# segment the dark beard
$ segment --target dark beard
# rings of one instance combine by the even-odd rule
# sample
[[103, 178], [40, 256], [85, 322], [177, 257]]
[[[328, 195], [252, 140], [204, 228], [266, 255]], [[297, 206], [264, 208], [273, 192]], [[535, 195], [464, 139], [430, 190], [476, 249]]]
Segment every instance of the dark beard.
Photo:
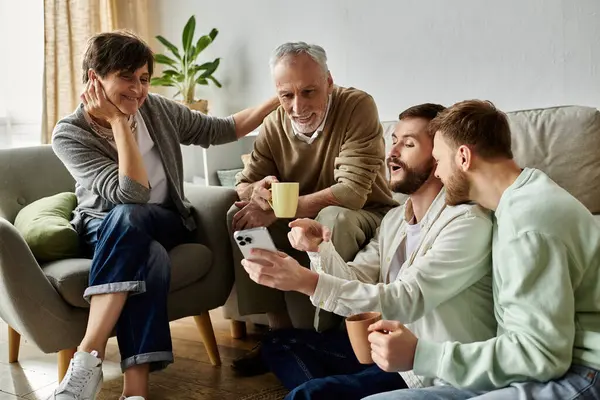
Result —
[[390, 179], [390, 188], [392, 192], [410, 195], [418, 191], [429, 178], [435, 166], [435, 162], [432, 157], [422, 168], [412, 168], [402, 161], [397, 158], [387, 158], [388, 166], [390, 162], [400, 165], [405, 172], [405, 176], [404, 180], [392, 182]]
[[471, 201], [469, 197], [470, 185], [468, 180], [464, 172], [456, 168], [455, 172], [450, 178], [444, 185], [446, 189], [446, 194], [445, 201], [447, 205], [451, 206], [455, 206], [468, 203]]

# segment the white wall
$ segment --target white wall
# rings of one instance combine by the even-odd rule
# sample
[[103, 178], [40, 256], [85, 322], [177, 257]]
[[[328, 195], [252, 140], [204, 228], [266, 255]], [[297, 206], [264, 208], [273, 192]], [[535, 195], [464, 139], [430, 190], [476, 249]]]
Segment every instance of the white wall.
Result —
[[263, 100], [274, 93], [268, 67], [270, 51], [284, 41], [301, 40], [321, 44], [329, 54], [329, 65], [336, 83], [363, 89], [375, 97], [382, 120], [394, 120], [403, 108], [422, 102], [436, 102], [448, 105], [465, 98], [484, 98], [494, 101], [501, 109], [510, 110], [567, 104], [600, 106], [600, 0], [511, 0], [495, 1], [469, 0], [372, 0], [306, 0], [293, 2], [285, 0], [150, 0], [154, 16], [152, 35], [161, 34], [179, 42], [183, 25], [192, 14], [196, 15], [198, 30], [206, 34], [213, 26], [220, 30], [219, 38], [206, 50], [206, 57], [222, 57], [221, 67], [215, 75], [225, 84], [223, 89], [209, 88], [198, 94], [211, 100], [213, 114], [224, 115]]

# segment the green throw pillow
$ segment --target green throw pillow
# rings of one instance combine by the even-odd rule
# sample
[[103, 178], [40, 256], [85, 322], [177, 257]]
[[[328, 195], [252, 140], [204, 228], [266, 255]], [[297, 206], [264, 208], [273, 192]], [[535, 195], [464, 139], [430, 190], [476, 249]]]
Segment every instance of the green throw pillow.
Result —
[[40, 261], [51, 261], [59, 259], [76, 257], [79, 253], [79, 236], [70, 223], [71, 215], [77, 204], [77, 199], [75, 193], [60, 193], [53, 196], [40, 199], [24, 207], [17, 215], [14, 225], [26, 241], [35, 257]]

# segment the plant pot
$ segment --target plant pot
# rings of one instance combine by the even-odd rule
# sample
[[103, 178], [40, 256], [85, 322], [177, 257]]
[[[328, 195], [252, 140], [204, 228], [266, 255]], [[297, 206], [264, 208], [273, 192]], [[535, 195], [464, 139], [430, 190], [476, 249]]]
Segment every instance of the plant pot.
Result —
[[208, 100], [199, 100], [189, 104], [185, 104], [191, 109], [194, 110], [199, 111], [205, 114], [208, 114]]

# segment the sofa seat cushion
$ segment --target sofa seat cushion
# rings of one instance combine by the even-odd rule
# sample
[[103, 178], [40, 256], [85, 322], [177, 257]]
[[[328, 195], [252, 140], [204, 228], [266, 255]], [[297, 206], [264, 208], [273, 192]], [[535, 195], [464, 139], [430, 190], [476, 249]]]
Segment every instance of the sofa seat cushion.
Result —
[[[42, 265], [42, 269], [50, 282], [67, 303], [73, 306], [83, 308], [89, 308], [89, 304], [83, 299], [83, 294], [88, 285], [89, 273], [92, 261], [88, 259], [75, 258], [55, 261]], [[207, 274], [212, 264], [212, 253], [206, 246], [199, 244], [184, 244], [171, 249], [170, 255], [172, 266], [170, 290], [172, 292], [183, 288], [199, 280]]]

